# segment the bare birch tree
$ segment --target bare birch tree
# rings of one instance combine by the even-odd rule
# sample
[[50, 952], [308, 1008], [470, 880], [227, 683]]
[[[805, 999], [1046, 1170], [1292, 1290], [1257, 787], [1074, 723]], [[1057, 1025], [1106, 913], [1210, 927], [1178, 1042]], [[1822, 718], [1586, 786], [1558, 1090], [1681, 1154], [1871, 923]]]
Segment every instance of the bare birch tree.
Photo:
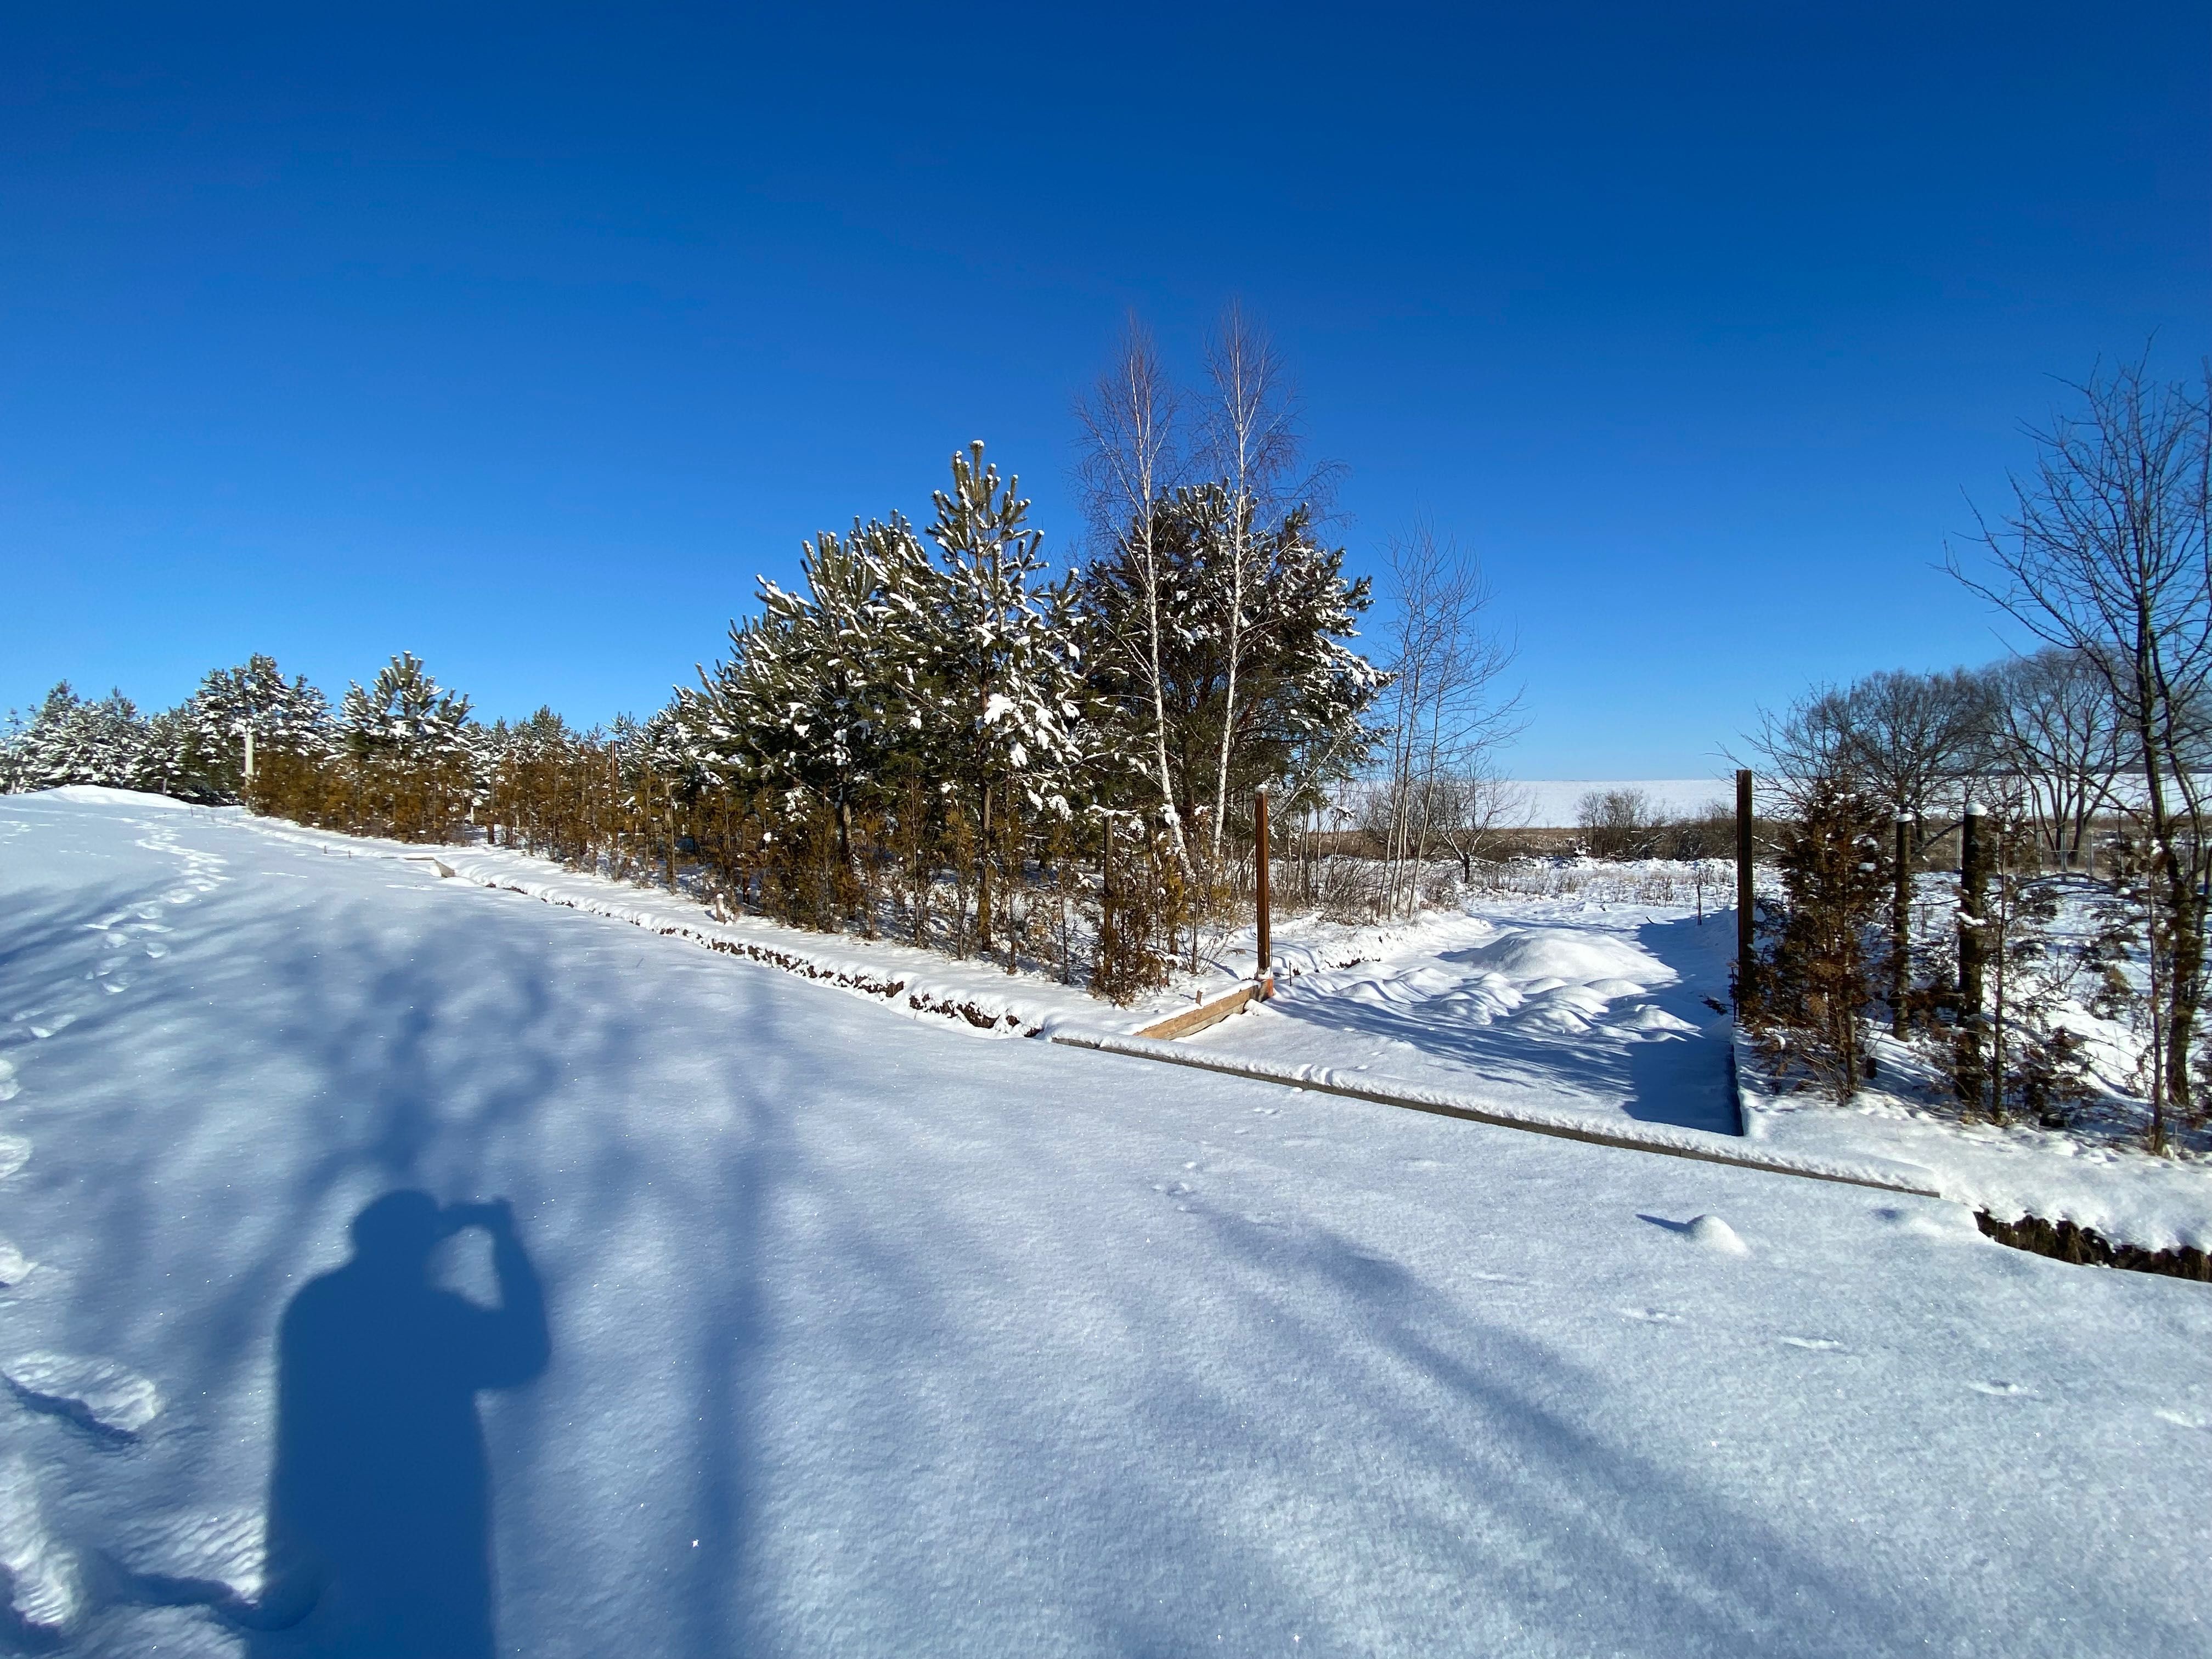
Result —
[[1218, 750], [1209, 850], [1217, 865], [1227, 815], [1232, 735], [1237, 728], [1240, 678], [1253, 595], [1255, 523], [1300, 500], [1310, 501], [1325, 489], [1332, 471], [1324, 466], [1296, 478], [1301, 441], [1297, 395], [1267, 336], [1232, 300], [1208, 342], [1205, 357], [1210, 394], [1203, 423], [1203, 461], [1230, 493], [1226, 663], [1227, 704]]
[[1180, 480], [1177, 392], [1163, 371], [1150, 330], [1132, 314], [1111, 365], [1088, 397], [1079, 399], [1075, 410], [1082, 431], [1083, 454], [1078, 471], [1094, 534], [1104, 546], [1125, 538], [1127, 561], [1139, 590], [1134, 620], [1139, 637], [1119, 641], [1125, 660], [1139, 666], [1152, 709], [1151, 753], [1146, 756], [1175, 855], [1188, 873], [1188, 855], [1170, 763], [1162, 647], [1164, 567], [1158, 545], [1158, 503]]

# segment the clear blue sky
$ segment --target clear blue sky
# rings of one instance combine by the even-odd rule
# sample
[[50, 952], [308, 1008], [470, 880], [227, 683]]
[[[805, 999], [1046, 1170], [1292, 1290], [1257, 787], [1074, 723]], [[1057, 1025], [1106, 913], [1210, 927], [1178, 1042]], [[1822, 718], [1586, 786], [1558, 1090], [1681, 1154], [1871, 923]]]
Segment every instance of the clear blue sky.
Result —
[[2212, 343], [2212, 12], [2203, 7], [1776, 5], [959, 8], [56, 6], [10, 8], [0, 40], [0, 706], [30, 703], [56, 678], [166, 705], [206, 669], [263, 649], [334, 691], [405, 647], [494, 715], [550, 703], [585, 722], [657, 706], [748, 606], [755, 574], [789, 576], [801, 536], [897, 507], [920, 518], [955, 446], [979, 435], [1021, 477], [1057, 550], [1074, 551], [1070, 398], [1097, 373], [1132, 307], [1188, 372], [1207, 323], [1232, 294], [1268, 325], [1304, 386], [1315, 452], [1343, 462], [1352, 563], [1420, 516], [1483, 555], [1521, 651], [1532, 725], [1509, 764], [1522, 776], [1698, 776], [1752, 714], [1818, 678], [1987, 659], [1999, 646], [1985, 611], [1930, 567], [2027, 452], [2017, 429], [2096, 362], [2142, 350], [2179, 374]]

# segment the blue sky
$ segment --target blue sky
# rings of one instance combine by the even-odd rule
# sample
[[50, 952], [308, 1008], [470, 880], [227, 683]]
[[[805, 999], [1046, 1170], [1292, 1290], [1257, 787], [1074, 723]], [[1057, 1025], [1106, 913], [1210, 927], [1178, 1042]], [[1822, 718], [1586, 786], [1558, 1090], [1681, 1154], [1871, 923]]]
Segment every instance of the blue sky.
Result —
[[517, 8], [19, 7], [0, 33], [0, 707], [30, 703], [56, 678], [166, 705], [210, 667], [261, 649], [334, 690], [404, 647], [492, 715], [550, 703], [584, 722], [657, 706], [749, 605], [755, 574], [789, 577], [802, 536], [897, 507], [920, 518], [954, 447], [976, 436], [1021, 477], [1055, 551], [1076, 551], [1071, 404], [1133, 308], [1189, 374], [1207, 325], [1232, 295], [1267, 325], [1303, 386], [1312, 452], [1346, 466], [1340, 534], [1360, 569], [1384, 538], [1423, 518], [1485, 559], [1533, 718], [1510, 767], [1524, 776], [1698, 776], [1753, 714], [1815, 679], [1984, 659], [2002, 648], [1990, 616], [1933, 567], [2029, 452], [2019, 432], [2097, 362], [2142, 351], [2177, 374], [2212, 349], [2212, 15], [2200, 6], [1835, 7], [1727, 7]]

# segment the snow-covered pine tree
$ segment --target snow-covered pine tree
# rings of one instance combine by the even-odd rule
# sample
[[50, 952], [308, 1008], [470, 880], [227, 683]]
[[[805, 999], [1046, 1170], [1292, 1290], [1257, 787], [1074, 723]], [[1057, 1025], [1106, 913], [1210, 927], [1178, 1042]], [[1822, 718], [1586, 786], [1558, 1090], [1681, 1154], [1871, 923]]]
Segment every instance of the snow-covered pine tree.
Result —
[[78, 698], [66, 681], [56, 684], [10, 741], [6, 765], [7, 787], [16, 793], [81, 783], [132, 789], [150, 788], [149, 760], [149, 727], [132, 702], [118, 690], [97, 702]]
[[[927, 533], [939, 550], [934, 607], [927, 617], [926, 656], [917, 697], [941, 785], [956, 797], [975, 829], [977, 895], [973, 932], [978, 949], [988, 951], [1002, 921], [993, 915], [992, 872], [1018, 877], [1023, 866], [1026, 822], [1072, 817], [1089, 754], [1079, 641], [1071, 580], [1053, 581], [1041, 552], [1042, 534], [1026, 525], [1029, 501], [1018, 495], [1018, 478], [1002, 481], [979, 440], [951, 460], [952, 489], [933, 493], [936, 515]], [[1006, 917], [1009, 971], [1015, 966], [1018, 941]]]
[[760, 616], [731, 628], [732, 652], [696, 688], [678, 688], [672, 712], [676, 763], [738, 794], [763, 797], [776, 823], [761, 826], [777, 892], [763, 899], [789, 919], [824, 924], [853, 908], [855, 820], [886, 810], [896, 775], [913, 769], [925, 722], [916, 689], [934, 607], [934, 576], [927, 554], [906, 520], [894, 514], [888, 521], [856, 522], [848, 538], [825, 532], [803, 545], [804, 591], [792, 593], [763, 579]]
[[442, 836], [472, 801], [477, 751], [467, 696], [441, 688], [412, 653], [402, 653], [380, 669], [369, 689], [353, 683], [341, 702], [339, 737], [354, 772], [359, 809], [367, 822], [377, 823], [393, 834], [427, 840]]
[[495, 839], [571, 862], [583, 862], [588, 854], [592, 770], [586, 740], [547, 705], [511, 726], [503, 719], [483, 734], [480, 741], [480, 771], [487, 793], [488, 822]]
[[190, 724], [199, 774], [216, 787], [234, 799], [246, 793], [245, 739], [250, 731], [256, 748], [257, 767], [282, 763], [281, 757], [324, 761], [334, 752], [328, 699], [301, 675], [288, 682], [273, 657], [254, 653], [243, 665], [210, 671], [179, 712]]

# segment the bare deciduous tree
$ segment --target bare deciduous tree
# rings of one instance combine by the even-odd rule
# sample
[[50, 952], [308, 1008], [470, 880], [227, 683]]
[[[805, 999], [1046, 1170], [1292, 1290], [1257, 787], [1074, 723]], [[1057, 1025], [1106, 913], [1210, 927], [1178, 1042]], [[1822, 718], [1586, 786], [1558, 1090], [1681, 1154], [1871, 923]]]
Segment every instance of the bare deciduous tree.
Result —
[[2150, 941], [2157, 1000], [2151, 1048], [2152, 1147], [2165, 1150], [2167, 1109], [2186, 1114], [2190, 1105], [2190, 1054], [2203, 987], [2208, 855], [2200, 715], [2212, 687], [2212, 367], [2196, 386], [2150, 380], [2146, 359], [2095, 374], [2076, 387], [2077, 410], [2029, 433], [2039, 454], [2033, 471], [2012, 480], [2013, 506], [1996, 525], [1983, 520], [1978, 539], [1996, 573], [1988, 580], [1966, 574], [1953, 553], [1951, 572], [2049, 644], [2071, 654], [2103, 681], [2125, 735], [2127, 769], [2141, 775], [2141, 804], [2130, 803], [2150, 840], [2160, 913]]
[[[1916, 856], [1927, 836], [1926, 819], [1938, 806], [1960, 805], [1988, 749], [1991, 720], [1988, 688], [1981, 678], [1966, 670], [1926, 674], [1899, 670], [1875, 672], [1844, 689], [1823, 687], [1800, 699], [1780, 718], [1764, 713], [1750, 745], [1765, 759], [1775, 790], [1796, 811], [1822, 793], [1844, 787], [1886, 804], [1896, 817], [1911, 819], [1910, 853]], [[1896, 861], [1890, 910], [1889, 994], [1893, 1030], [1903, 1031], [1909, 975], [1912, 857]]]
[[1481, 793], [1490, 754], [1516, 728], [1518, 696], [1503, 693], [1501, 681], [1514, 656], [1513, 646], [1487, 631], [1484, 621], [1493, 596], [1476, 562], [1426, 526], [1419, 526], [1384, 549], [1391, 606], [1389, 721], [1381, 805], [1389, 909], [1417, 904], [1420, 872], [1438, 835], [1439, 819], [1449, 815], [1470, 826], [1462, 808], [1502, 809], [1502, 802]]
[[2000, 665], [1990, 673], [1998, 764], [2014, 775], [2040, 843], [2062, 869], [2094, 873], [2094, 819], [2112, 808], [2124, 757], [2122, 733], [2106, 677], [2092, 669], [2075, 653], [2049, 647]]
[[1648, 792], [1631, 787], [1619, 787], [1608, 790], [1585, 792], [1577, 803], [1577, 825], [1583, 831], [1587, 851], [1595, 857], [1620, 859], [1649, 857], [1654, 853], [1661, 832], [1666, 826], [1665, 817], [1651, 800]]
[[1528, 790], [1499, 776], [1492, 755], [1486, 751], [1464, 759], [1453, 773], [1439, 780], [1431, 799], [1429, 825], [1437, 844], [1460, 862], [1462, 880], [1472, 883], [1474, 860], [1488, 854], [1512, 831], [1526, 828], [1533, 810]]

